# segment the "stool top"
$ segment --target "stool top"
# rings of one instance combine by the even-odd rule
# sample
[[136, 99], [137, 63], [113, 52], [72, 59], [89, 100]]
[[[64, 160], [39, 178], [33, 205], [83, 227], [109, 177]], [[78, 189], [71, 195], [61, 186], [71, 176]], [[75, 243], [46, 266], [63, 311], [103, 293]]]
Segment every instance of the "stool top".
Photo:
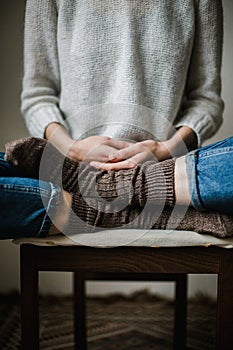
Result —
[[13, 240], [13, 243], [18, 245], [25, 244], [31, 244], [41, 246], [86, 246], [102, 248], [122, 246], [149, 247], [153, 247], [157, 248], [162, 247], [174, 247], [207, 246], [217, 246], [225, 248], [233, 248], [233, 238], [219, 238], [209, 235], [200, 234], [193, 231], [165, 230], [158, 230], [120, 229], [113, 229], [96, 232], [98, 233], [90, 233], [78, 234], [70, 236], [69, 237], [62, 234], [48, 236], [44, 238], [22, 238]]

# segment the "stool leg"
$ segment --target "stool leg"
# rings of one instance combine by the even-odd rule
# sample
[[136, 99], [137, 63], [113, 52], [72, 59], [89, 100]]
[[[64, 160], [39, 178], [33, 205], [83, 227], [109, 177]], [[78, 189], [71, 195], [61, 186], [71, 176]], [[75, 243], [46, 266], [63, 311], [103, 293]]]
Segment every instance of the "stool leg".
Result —
[[174, 338], [174, 350], [185, 350], [186, 346], [186, 336], [187, 314], [187, 275], [185, 274], [179, 274], [181, 275], [177, 275], [176, 286], [175, 308], [175, 317]]
[[232, 281], [233, 271], [233, 254], [229, 251], [229, 258], [227, 255], [226, 257], [222, 256], [220, 266], [220, 272], [218, 275], [218, 286], [217, 309], [217, 321], [216, 344], [216, 350], [222, 350], [220, 349], [228, 350], [232, 349], [233, 339], [233, 285]]
[[86, 317], [85, 296], [85, 279], [83, 274], [78, 272], [74, 272], [74, 322], [75, 330], [74, 328], [75, 340], [75, 350], [86, 350], [87, 348], [86, 329]]
[[33, 258], [33, 254], [30, 254], [30, 247], [22, 245], [20, 250], [21, 270], [21, 320], [22, 350], [39, 350], [39, 321], [38, 298], [38, 272]]

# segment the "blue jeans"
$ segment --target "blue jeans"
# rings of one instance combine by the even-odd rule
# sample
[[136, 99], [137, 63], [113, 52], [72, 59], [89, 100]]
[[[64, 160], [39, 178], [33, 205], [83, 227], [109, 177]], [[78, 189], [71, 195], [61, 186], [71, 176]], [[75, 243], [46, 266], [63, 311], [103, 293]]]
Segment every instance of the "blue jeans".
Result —
[[51, 226], [51, 218], [53, 218], [59, 204], [60, 200], [61, 191], [59, 187], [51, 183], [28, 178], [16, 167], [13, 167], [4, 160], [4, 153], [0, 153], [0, 210], [1, 214], [0, 219], [0, 239], [5, 239], [34, 236], [37, 237], [42, 237], [47, 235]]
[[186, 157], [186, 168], [188, 175], [189, 189], [192, 203], [195, 209], [200, 210], [205, 210], [207, 209], [219, 211], [228, 214], [233, 215], [233, 136], [226, 139], [191, 152]]

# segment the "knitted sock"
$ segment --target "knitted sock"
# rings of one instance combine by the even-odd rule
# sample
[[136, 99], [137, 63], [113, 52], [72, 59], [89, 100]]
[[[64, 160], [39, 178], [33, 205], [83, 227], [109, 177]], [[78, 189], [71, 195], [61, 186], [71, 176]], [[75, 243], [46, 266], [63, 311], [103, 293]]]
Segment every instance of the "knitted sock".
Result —
[[25, 176], [33, 178], [39, 178], [45, 181], [51, 181], [71, 190], [76, 184], [75, 180], [78, 178], [79, 166], [78, 162], [71, 160], [63, 155], [50, 143], [44, 139], [32, 137], [21, 139], [7, 143], [5, 147], [5, 160], [9, 162], [11, 165], [19, 167], [25, 175]]
[[229, 237], [233, 235], [233, 217], [227, 214], [209, 210], [205, 211], [198, 211], [192, 207], [188, 207], [187, 212], [186, 210], [185, 214], [181, 206], [179, 211], [179, 206], [176, 211], [177, 212], [173, 212], [171, 207], [165, 207], [159, 219], [153, 226], [153, 229], [162, 229], [192, 231], [199, 233], [206, 234], [210, 234], [216, 237], [223, 238]]
[[[90, 233], [97, 232], [104, 229], [139, 229], [148, 230], [152, 229], [167, 230], [171, 231], [176, 230], [193, 231], [202, 234], [209, 234], [219, 238], [233, 237], [233, 217], [229, 215], [213, 211], [200, 212], [189, 206], [185, 214], [182, 209], [174, 214], [172, 207], [164, 207], [162, 211], [160, 207], [152, 205], [146, 211], [136, 206], [128, 206], [123, 209], [118, 210], [116, 205], [114, 209], [110, 204], [104, 206], [93, 201], [89, 201], [89, 205], [76, 194], [73, 199], [73, 208], [76, 212], [72, 212], [68, 222], [64, 231], [65, 234], [69, 235], [81, 233]], [[187, 242], [188, 240], [188, 232], [187, 234]]]
[[33, 138], [25, 138], [9, 142], [5, 146], [5, 160], [9, 162], [12, 166], [16, 166], [23, 170], [28, 177], [37, 178], [39, 177], [39, 168], [42, 154], [44, 150], [47, 143], [45, 139], [36, 138], [32, 137]]

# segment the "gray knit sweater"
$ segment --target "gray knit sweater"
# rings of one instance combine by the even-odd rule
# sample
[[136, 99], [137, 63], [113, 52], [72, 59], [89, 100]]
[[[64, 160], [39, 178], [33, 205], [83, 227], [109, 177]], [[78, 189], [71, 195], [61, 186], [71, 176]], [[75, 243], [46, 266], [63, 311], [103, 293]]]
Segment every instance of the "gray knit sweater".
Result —
[[82, 138], [90, 135], [97, 134], [141, 140], [151, 138], [163, 140], [169, 137], [172, 127], [188, 126], [194, 130], [198, 137], [198, 144], [210, 137], [217, 131], [222, 121], [223, 103], [220, 96], [221, 90], [221, 80], [220, 76], [222, 49], [222, 9], [221, 0], [27, 0], [25, 24], [25, 60], [22, 99], [22, 112], [31, 135], [43, 137], [46, 126], [52, 122], [61, 122], [74, 138]]

